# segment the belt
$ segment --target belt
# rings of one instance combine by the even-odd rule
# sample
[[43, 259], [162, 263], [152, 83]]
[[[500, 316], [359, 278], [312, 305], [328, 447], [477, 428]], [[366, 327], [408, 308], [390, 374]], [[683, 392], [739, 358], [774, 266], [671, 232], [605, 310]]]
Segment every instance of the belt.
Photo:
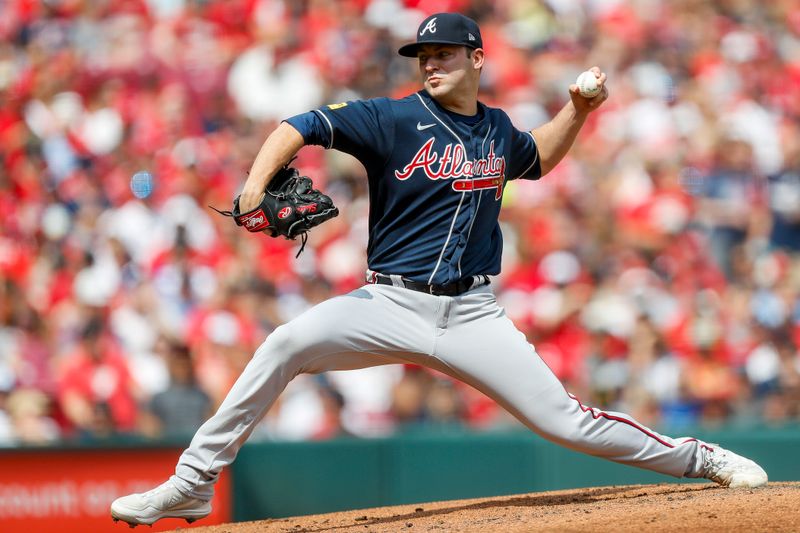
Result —
[[485, 275], [479, 275], [463, 278], [457, 281], [445, 284], [431, 284], [410, 280], [397, 275], [388, 275], [368, 270], [366, 282], [372, 284], [377, 284], [394, 286], [438, 296], [457, 296], [477, 287], [489, 284], [490, 282], [489, 277]]

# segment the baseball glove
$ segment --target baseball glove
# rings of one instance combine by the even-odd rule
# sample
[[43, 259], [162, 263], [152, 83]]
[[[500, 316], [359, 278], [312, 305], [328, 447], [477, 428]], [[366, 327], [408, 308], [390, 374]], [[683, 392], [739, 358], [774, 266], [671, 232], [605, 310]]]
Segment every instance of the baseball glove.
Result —
[[300, 235], [302, 239], [302, 245], [298, 255], [303, 251], [307, 238], [307, 232], [318, 225], [340, 214], [330, 197], [313, 188], [313, 181], [308, 176], [300, 176], [297, 169], [287, 166], [279, 170], [268, 184], [259, 205], [246, 213], [241, 213], [239, 209], [239, 195], [234, 199], [232, 211], [222, 211], [212, 207], [216, 211], [223, 215], [233, 217], [236, 224], [252, 232], [264, 232], [273, 237], [283, 236], [284, 238], [293, 240]]

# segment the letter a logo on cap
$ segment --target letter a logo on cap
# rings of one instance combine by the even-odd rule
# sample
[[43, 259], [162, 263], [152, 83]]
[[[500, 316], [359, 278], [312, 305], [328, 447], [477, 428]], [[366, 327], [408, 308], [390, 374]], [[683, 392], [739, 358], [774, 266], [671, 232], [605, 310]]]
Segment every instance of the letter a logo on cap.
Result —
[[420, 32], [419, 34], [420, 36], [424, 35], [427, 30], [431, 33], [436, 33], [436, 17], [435, 17], [428, 21], [428, 22], [425, 26]]

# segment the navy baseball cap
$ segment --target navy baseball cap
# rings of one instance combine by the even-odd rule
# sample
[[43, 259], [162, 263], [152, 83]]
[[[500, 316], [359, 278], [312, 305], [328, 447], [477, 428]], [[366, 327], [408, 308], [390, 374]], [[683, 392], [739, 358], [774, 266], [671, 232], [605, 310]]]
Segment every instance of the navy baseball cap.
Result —
[[446, 44], [464, 46], [474, 49], [482, 47], [482, 39], [478, 25], [473, 19], [457, 13], [438, 13], [425, 18], [418, 28], [416, 42], [404, 45], [397, 51], [400, 55], [408, 57], [416, 57], [418, 46], [426, 44]]

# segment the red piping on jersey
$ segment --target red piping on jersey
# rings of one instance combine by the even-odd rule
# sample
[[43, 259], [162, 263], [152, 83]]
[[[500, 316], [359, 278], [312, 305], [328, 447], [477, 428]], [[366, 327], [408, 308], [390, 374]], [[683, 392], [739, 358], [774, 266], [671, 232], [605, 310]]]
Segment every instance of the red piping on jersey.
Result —
[[[570, 393], [567, 393], [569, 397], [577, 402], [581, 410], [585, 413], [590, 413], [595, 420], [601, 417], [626, 424], [638, 430], [657, 441], [668, 448], [674, 448], [675, 446], [663, 440], [656, 435], [639, 425], [630, 420], [612, 415], [599, 410], [595, 411], [594, 408], [584, 406], [577, 397]], [[696, 441], [696, 439], [692, 439], [686, 442]]]

